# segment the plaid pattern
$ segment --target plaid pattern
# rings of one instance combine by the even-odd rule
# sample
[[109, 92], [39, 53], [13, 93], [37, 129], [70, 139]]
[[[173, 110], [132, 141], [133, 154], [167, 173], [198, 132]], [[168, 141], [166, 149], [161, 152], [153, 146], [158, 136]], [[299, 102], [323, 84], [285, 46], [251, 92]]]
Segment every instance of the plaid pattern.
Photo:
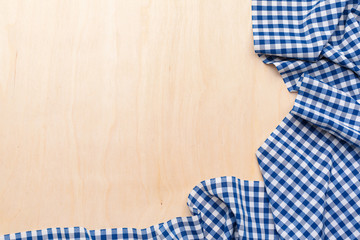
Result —
[[[283, 78], [288, 90], [295, 93], [298, 89], [297, 83], [301, 76], [305, 73], [346, 92], [353, 96], [359, 96], [360, 92], [360, 83], [358, 78], [359, 72], [359, 46], [360, 37], [358, 20], [360, 15], [359, 0], [354, 1], [334, 0], [330, 1], [296, 0], [291, 1], [283, 0], [253, 0], [252, 10], [254, 43], [255, 51], [266, 64], [274, 64]], [[324, 16], [320, 25], [306, 23], [316, 23], [318, 14]], [[309, 37], [308, 32], [312, 32], [320, 38], [313, 38]], [[275, 10], [281, 6], [282, 11]], [[323, 28], [324, 24], [329, 27]], [[326, 16], [330, 16], [328, 20]]]
[[89, 239], [89, 235], [88, 231], [84, 228], [78, 227], [74, 227], [70, 228], [50, 228], [42, 230], [30, 231], [13, 234], [11, 234], [5, 235], [0, 237], [0, 239], [9, 240], [7, 239], [36, 240], [58, 239]]
[[89, 230], [80, 227], [68, 228], [54, 228], [37, 231], [31, 231], [1, 236], [0, 240], [7, 240], [14, 239], [18, 240], [57, 239], [88, 239], [99, 240], [122, 239], [214, 239], [278, 239], [269, 204], [269, 199], [265, 191], [263, 182], [253, 181], [246, 181], [240, 180], [234, 177], [222, 177], [204, 181], [195, 187], [189, 195], [187, 204], [193, 216], [189, 217], [179, 217], [164, 223], [160, 224], [144, 229], [136, 229], [124, 228], [93, 230]]
[[360, 55], [360, 25], [359, 27], [360, 11], [359, 1], [329, 0], [314, 1], [310, 0], [293, 1], [279, 0], [253, 0], [253, 26], [255, 50], [266, 64], [274, 64], [283, 78], [289, 91], [298, 93], [294, 106], [291, 111], [257, 151], [258, 160], [264, 179], [277, 231], [283, 239], [360, 239], [360, 115], [360, 81], [359, 77]]
[[188, 198], [188, 204], [192, 217], [181, 217], [144, 229], [119, 228], [115, 229], [89, 230], [80, 227], [70, 228], [55, 228], [0, 236], [0, 240], [19, 239], [92, 239], [97, 240], [120, 239], [360, 239], [360, 78], [360, 9], [359, 0], [253, 0], [253, 30], [255, 50], [265, 63], [275, 65], [282, 77], [289, 91], [298, 93], [295, 103], [291, 111], [257, 151], [256, 155], [264, 178], [264, 182], [243, 181], [233, 177], [223, 177], [204, 181], [194, 188]]

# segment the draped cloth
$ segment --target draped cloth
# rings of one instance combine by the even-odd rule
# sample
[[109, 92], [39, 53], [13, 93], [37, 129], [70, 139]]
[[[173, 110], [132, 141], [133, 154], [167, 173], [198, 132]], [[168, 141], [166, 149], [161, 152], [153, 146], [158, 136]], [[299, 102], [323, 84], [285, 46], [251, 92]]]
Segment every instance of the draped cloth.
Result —
[[131, 239], [238, 239], [273, 239], [277, 236], [272, 216], [269, 205], [269, 199], [266, 194], [263, 182], [257, 181], [246, 181], [238, 179], [234, 177], [223, 177], [207, 180], [202, 182], [193, 189], [189, 195], [187, 203], [192, 216], [188, 217], [178, 217], [167, 222], [143, 229], [125, 228], [121, 228], [94, 230], [90, 230], [81, 227], [59, 228], [52, 228], [35, 231], [30, 231], [7, 235], [0, 237], [1, 240], [20, 239], [24, 240], [69, 239], [89, 239], [98, 240]]
[[55, 228], [11, 234], [0, 236], [0, 240], [21, 239], [92, 239], [97, 240], [122, 239], [360, 239], [360, 61], [360, 1], [329, 0], [253, 0], [252, 7], [253, 34], [255, 51], [264, 63], [275, 65], [290, 92], [298, 92], [292, 109], [256, 152], [257, 157], [264, 181], [246, 181], [231, 177], [216, 178], [204, 181], [195, 187], [189, 195], [187, 203], [192, 216], [176, 218], [166, 222], [143, 229], [123, 228], [92, 230], [80, 227]]
[[255, 51], [265, 63], [275, 65], [290, 92], [298, 92], [293, 108], [256, 153], [265, 183], [277, 232], [284, 239], [360, 239], [360, 104], [360, 57], [360, 29], [359, 25], [360, 15], [359, 1], [330, 0], [309, 1], [299, 0], [253, 0], [252, 10], [254, 43]]

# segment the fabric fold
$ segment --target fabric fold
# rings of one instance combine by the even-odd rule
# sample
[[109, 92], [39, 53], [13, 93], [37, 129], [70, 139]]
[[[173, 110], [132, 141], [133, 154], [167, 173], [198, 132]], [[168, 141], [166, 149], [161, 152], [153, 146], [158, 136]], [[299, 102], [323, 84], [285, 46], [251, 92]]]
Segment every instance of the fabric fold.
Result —
[[[281, 57], [300, 59], [311, 61], [318, 61], [320, 53], [332, 34], [335, 30], [341, 15], [344, 10], [347, 1], [343, 0], [325, 0], [313, 1], [295, 0], [291, 1], [283, 0], [272, 1], [266, 0], [252, 0], [252, 7], [253, 12], [252, 16], [255, 53], [270, 55]], [[282, 31], [275, 31], [278, 29], [282, 29]]]
[[[312, 1], [262, 0], [253, 0], [252, 5], [254, 45], [255, 51], [260, 57], [265, 64], [273, 64], [282, 76], [287, 88], [291, 92], [298, 92], [298, 87], [297, 83], [304, 73], [317, 78], [326, 83], [357, 97], [360, 95], [359, 66], [359, 58], [360, 54], [359, 43], [359, 32], [360, 30], [358, 22], [360, 18], [360, 9], [358, 0], [344, 0], [338, 1], [334, 6], [333, 1]], [[301, 21], [297, 19], [298, 26], [289, 26], [287, 22], [294, 22], [293, 18], [298, 15], [303, 16], [313, 16], [312, 21], [317, 24], [307, 24], [307, 28], [311, 28], [313, 32], [319, 35], [324, 35], [323, 39], [311, 39], [319, 49], [312, 49], [296, 43], [297, 37], [283, 34], [289, 31], [296, 31], [303, 26]], [[319, 26], [317, 19], [313, 12], [302, 7], [306, 5], [311, 9], [317, 9], [322, 14], [320, 20], [323, 21]], [[280, 54], [290, 46], [293, 50], [285, 54]], [[293, 8], [283, 8], [279, 11], [276, 6], [290, 6]], [[271, 40], [271, 36], [277, 36], [278, 42]], [[322, 28], [321, 24], [329, 25], [332, 28]], [[295, 41], [288, 46], [284, 43], [287, 41]], [[311, 38], [308, 34], [304, 38]], [[312, 58], [307, 57], [310, 53]]]
[[295, 103], [291, 113], [304, 119], [318, 126], [343, 140], [355, 145], [356, 147], [360, 147], [360, 103], [346, 93], [307, 75], [304, 75], [299, 82], [300, 85]]
[[[324, 218], [326, 206], [325, 200], [328, 188], [328, 184], [331, 174], [333, 149], [325, 150], [330, 141], [324, 134], [326, 132], [320, 131], [306, 121], [289, 113], [258, 150], [256, 155], [258, 159], [261, 171], [265, 182], [266, 190], [270, 200], [270, 204], [274, 219], [276, 229], [282, 239], [300, 239], [305, 236], [309, 239], [321, 239], [324, 225]], [[318, 151], [319, 148], [325, 151]]]

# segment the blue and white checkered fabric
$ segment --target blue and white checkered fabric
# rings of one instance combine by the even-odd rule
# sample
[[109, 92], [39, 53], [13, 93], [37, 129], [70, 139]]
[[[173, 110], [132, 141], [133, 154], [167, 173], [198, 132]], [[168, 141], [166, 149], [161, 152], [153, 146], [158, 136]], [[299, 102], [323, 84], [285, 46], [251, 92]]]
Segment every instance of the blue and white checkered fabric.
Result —
[[278, 239], [269, 204], [269, 199], [265, 191], [263, 182], [253, 181], [246, 181], [240, 180], [234, 177], [222, 177], [204, 181], [194, 188], [189, 195], [187, 204], [193, 216], [189, 217], [179, 217], [164, 223], [144, 229], [135, 229], [125, 228], [94, 230], [89, 230], [80, 227], [68, 228], [55, 228], [11, 234], [0, 237], [0, 240], [8, 240], [12, 239], [21, 240], [72, 239], [91, 239], [95, 240], [126, 239], [238, 239]]
[[119, 228], [115, 229], [89, 230], [80, 227], [70, 228], [55, 228], [37, 231], [31, 231], [1, 236], [0, 240], [21, 239], [25, 240], [42, 239], [92, 239], [97, 240], [120, 239], [360, 239], [360, 64], [360, 0], [253, 0], [253, 29], [255, 50], [265, 63], [275, 65], [283, 78], [289, 91], [298, 93], [293, 108], [280, 124], [257, 151], [258, 160], [265, 182], [242, 181], [234, 177], [225, 177], [208, 180], [201, 183], [193, 189], [188, 198], [188, 205], [192, 216], [176, 218], [167, 222], [144, 229]]
[[255, 50], [266, 64], [274, 64], [283, 78], [288, 90], [298, 92], [294, 107], [271, 135], [257, 151], [257, 155], [269, 197], [277, 232], [285, 239], [360, 239], [360, 88], [360, 25], [360, 8], [359, 1], [329, 0], [253, 0], [253, 29]]

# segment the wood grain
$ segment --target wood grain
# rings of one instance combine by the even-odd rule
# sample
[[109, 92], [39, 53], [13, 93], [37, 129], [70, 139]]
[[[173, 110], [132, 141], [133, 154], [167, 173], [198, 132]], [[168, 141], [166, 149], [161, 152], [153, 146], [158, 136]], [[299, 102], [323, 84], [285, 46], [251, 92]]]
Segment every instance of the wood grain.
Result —
[[253, 51], [251, 24], [251, 0], [200, 1], [196, 0], [112, 1], [53, 1], [12, 1], [0, 0], [0, 177], [0, 234], [50, 227], [83, 226], [92, 229], [115, 227], [145, 227], [179, 216], [189, 215], [186, 205], [187, 196], [194, 186], [204, 179], [228, 175], [251, 180], [262, 180], [255, 156], [255, 151], [291, 108], [295, 96], [287, 92], [281, 78], [274, 68], [264, 65]]

